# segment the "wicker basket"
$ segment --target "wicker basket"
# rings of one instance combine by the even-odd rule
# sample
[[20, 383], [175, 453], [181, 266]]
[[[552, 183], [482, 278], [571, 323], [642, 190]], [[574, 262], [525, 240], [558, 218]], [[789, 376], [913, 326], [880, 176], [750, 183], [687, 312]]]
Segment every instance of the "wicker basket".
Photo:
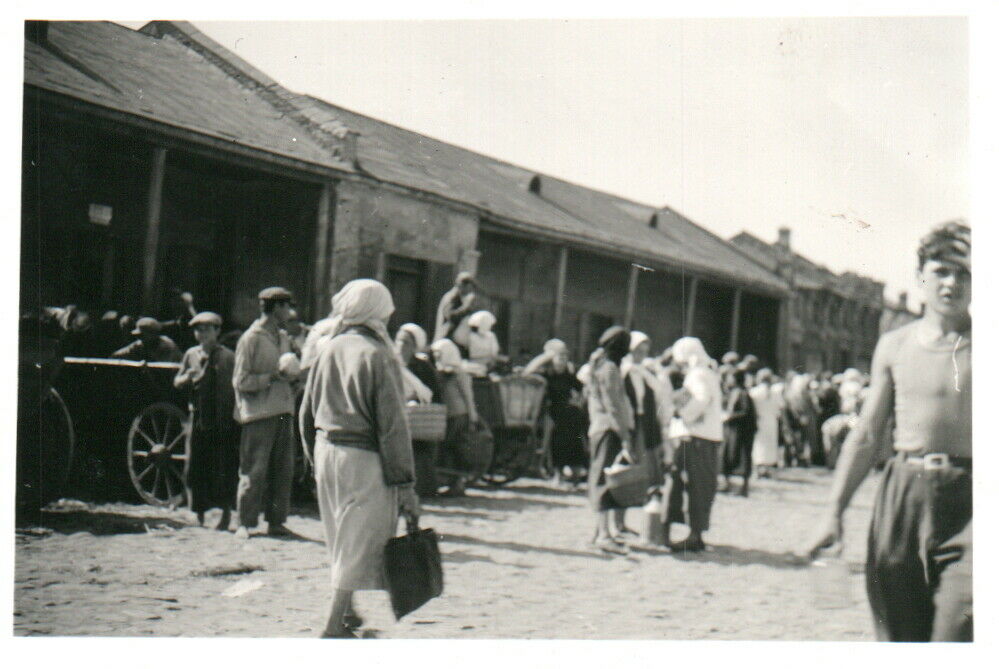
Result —
[[447, 417], [445, 404], [433, 404], [411, 405], [406, 406], [406, 412], [412, 439], [418, 441], [441, 441], [445, 438]]

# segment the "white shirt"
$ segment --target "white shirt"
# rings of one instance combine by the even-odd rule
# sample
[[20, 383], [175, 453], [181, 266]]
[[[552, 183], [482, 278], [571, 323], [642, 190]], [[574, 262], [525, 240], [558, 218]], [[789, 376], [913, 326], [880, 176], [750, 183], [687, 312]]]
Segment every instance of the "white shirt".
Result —
[[695, 367], [687, 372], [683, 386], [690, 394], [692, 398], [677, 411], [692, 436], [711, 441], [721, 441], [723, 436], [722, 421], [722, 400], [720, 384], [717, 374], [707, 367]]

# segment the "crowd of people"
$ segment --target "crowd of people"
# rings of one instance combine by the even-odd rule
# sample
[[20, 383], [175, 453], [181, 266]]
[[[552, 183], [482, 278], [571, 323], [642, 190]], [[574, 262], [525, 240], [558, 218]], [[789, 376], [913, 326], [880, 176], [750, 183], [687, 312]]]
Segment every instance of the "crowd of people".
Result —
[[[392, 335], [386, 326], [396, 307], [386, 286], [370, 278], [350, 281], [333, 297], [330, 315], [310, 326], [300, 323], [290, 291], [276, 286], [259, 292], [260, 316], [247, 330], [223, 337], [223, 319], [216, 313], [195, 311], [191, 295], [181, 294], [182, 315], [169, 321], [105, 314], [99, 328], [74, 306], [45, 312], [63, 332], [65, 354], [180, 362], [174, 384], [189, 393], [192, 420], [191, 505], [201, 524], [208, 509], [222, 508], [219, 530], [228, 530], [235, 510], [237, 538], [248, 540], [264, 514], [268, 535], [286, 535], [294, 464], [294, 424], [296, 413], [305, 456], [314, 471], [317, 497], [330, 556], [333, 600], [324, 636], [351, 637], [359, 619], [351, 606], [353, 591], [384, 588], [381, 552], [402, 514], [415, 523], [423, 495], [463, 495], [475, 447], [473, 433], [482, 428], [472, 381], [499, 372], [544, 378], [544, 434], [558, 485], [585, 485], [595, 518], [594, 549], [613, 554], [627, 554], [629, 536], [638, 534], [625, 523], [627, 507], [614, 492], [614, 472], [640, 465], [648, 476], [648, 496], [664, 496], [665, 543], [672, 551], [703, 552], [716, 493], [734, 491], [748, 497], [752, 479], [774, 477], [781, 467], [841, 465], [835, 483], [836, 515], [817, 547], [839, 537], [838, 518], [868, 468], [889, 458], [890, 446], [911, 461], [941, 452], [970, 471], [970, 366], [958, 368], [957, 353], [970, 352], [970, 269], [968, 228], [953, 223], [932, 232], [920, 250], [920, 278], [928, 288], [928, 314], [955, 315], [918, 321], [946, 328], [946, 344], [921, 347], [911, 326], [885, 337], [874, 357], [873, 377], [856, 369], [815, 374], [792, 370], [780, 377], [753, 356], [728, 352], [716, 363], [698, 338], [684, 336], [657, 355], [647, 334], [615, 326], [606, 330], [584, 364], [577, 369], [563, 340], [551, 339], [524, 368], [510, 368], [493, 330], [497, 317], [481, 307], [474, 277], [463, 271], [440, 301], [432, 341], [421, 326], [406, 322]], [[970, 502], [930, 528], [961, 536], [956, 559], [934, 561], [935, 576], [919, 585], [918, 574], [932, 572], [895, 534], [901, 532], [888, 517], [902, 506], [933, 505], [913, 492], [906, 468], [892, 460], [872, 532], [869, 585], [883, 638], [926, 636], [943, 568], [970, 553]], [[446, 428], [440, 441], [412, 440], [406, 406], [437, 403], [446, 408]], [[918, 621], [897, 611], [904, 603], [888, 585], [902, 578], [891, 566], [905, 563], [907, 587], [925, 602]], [[690, 528], [684, 539], [672, 542], [670, 529], [680, 523]], [[934, 401], [941, 393], [950, 397], [949, 416]], [[924, 542], [923, 529], [913, 526], [902, 533]], [[922, 388], [935, 373], [944, 387]], [[946, 604], [957, 611], [963, 601], [954, 596]], [[182, 354], [174, 339], [193, 344]]]

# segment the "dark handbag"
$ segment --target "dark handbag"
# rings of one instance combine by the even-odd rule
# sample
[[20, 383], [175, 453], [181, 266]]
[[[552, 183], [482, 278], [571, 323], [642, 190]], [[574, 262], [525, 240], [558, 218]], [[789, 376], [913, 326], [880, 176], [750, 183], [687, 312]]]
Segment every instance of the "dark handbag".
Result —
[[420, 529], [415, 518], [407, 518], [407, 533], [403, 536], [390, 539], [384, 548], [384, 573], [388, 588], [393, 612], [397, 620], [419, 608], [432, 598], [440, 596], [443, 592], [443, 574], [437, 536], [433, 529]]

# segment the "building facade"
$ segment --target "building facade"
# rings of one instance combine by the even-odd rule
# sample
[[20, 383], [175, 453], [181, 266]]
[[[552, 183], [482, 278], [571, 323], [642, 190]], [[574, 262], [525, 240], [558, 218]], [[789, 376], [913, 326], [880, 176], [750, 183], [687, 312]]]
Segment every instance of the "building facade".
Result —
[[792, 250], [790, 229], [780, 228], [778, 241], [768, 243], [744, 231], [730, 240], [749, 255], [785, 279], [791, 288], [792, 297], [784, 303], [779, 346], [790, 368], [816, 373], [825, 370], [841, 371], [851, 366], [867, 373], [881, 328], [882, 313], [884, 308], [884, 284], [852, 273], [836, 274]]
[[462, 269], [476, 273], [482, 288], [482, 302], [498, 316], [496, 330], [505, 351], [517, 362], [531, 357], [550, 336], [564, 339], [578, 360], [589, 354], [602, 330], [615, 322], [647, 331], [659, 351], [684, 333], [699, 336], [713, 356], [730, 349], [756, 354], [767, 365], [783, 368], [780, 315], [790, 293], [786, 279], [669, 207], [644, 205], [528, 170], [288, 90], [184, 22], [155, 21], [137, 31], [107, 22], [30, 22], [26, 33], [25, 54], [21, 309], [72, 302], [89, 309], [168, 317], [174, 297], [182, 290], [193, 292], [198, 308], [220, 312], [230, 327], [246, 327], [257, 314], [256, 293], [264, 286], [278, 284], [292, 289], [306, 321], [326, 316], [331, 295], [351, 278], [376, 277], [391, 287], [398, 308], [391, 325], [413, 320], [430, 329], [439, 299]]

